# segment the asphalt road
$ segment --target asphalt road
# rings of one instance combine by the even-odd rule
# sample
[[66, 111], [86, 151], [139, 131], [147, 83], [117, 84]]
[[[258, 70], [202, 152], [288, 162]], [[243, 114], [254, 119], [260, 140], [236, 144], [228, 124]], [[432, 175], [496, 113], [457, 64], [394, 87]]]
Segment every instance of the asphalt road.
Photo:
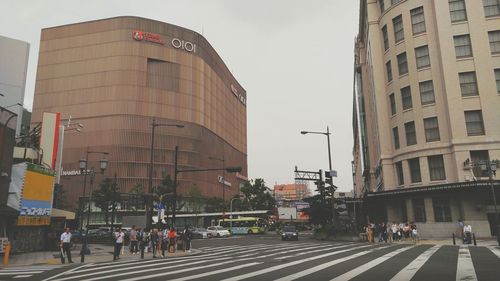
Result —
[[52, 268], [48, 267], [19, 269], [15, 272], [0, 270], [0, 280], [44, 280], [48, 281], [111, 280], [129, 281], [140, 280], [223, 280], [227, 281], [246, 280], [360, 280], [372, 281], [377, 280], [420, 280], [424, 281], [469, 280], [500, 280], [500, 248], [494, 247], [416, 245], [400, 244], [377, 244], [330, 242], [313, 240], [309, 234], [301, 235], [299, 241], [283, 241], [275, 234], [240, 236], [219, 239], [193, 240], [193, 248], [203, 250], [200, 254], [192, 256], [162, 259], [129, 260], [92, 264], [75, 264], [71, 266]]

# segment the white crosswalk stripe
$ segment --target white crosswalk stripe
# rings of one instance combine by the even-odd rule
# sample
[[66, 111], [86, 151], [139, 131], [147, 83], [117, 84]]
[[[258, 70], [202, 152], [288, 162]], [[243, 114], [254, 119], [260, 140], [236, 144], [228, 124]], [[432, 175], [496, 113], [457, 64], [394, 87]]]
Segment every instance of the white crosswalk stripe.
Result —
[[500, 257], [500, 249], [497, 247], [488, 247], [499, 259]]
[[39, 274], [48, 271], [58, 268], [59, 268], [63, 265], [59, 265], [51, 266], [42, 265], [40, 266], [35, 266], [15, 267], [1, 268], [0, 271], [0, 277], [10, 277], [18, 279], [22, 278], [26, 278], [34, 276], [35, 274]]
[[428, 260], [435, 252], [441, 248], [441, 246], [437, 245], [427, 250], [418, 257], [404, 268], [389, 281], [410, 280], [416, 273]]
[[456, 280], [465, 280], [472, 281], [477, 280], [477, 278], [472, 261], [470, 253], [468, 247], [464, 246], [460, 246], [460, 247], [458, 255], [457, 270], [456, 275]]

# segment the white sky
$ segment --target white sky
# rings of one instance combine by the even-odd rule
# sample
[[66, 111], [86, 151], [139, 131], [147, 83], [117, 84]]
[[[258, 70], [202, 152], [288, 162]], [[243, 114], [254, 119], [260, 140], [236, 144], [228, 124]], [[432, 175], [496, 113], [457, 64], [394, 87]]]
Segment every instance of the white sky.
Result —
[[300, 170], [328, 170], [327, 141], [324, 135], [301, 135], [300, 130], [325, 131], [329, 125], [331, 133], [333, 169], [338, 170], [338, 178], [333, 181], [344, 192], [352, 189], [351, 161], [352, 157], [352, 99], [354, 38], [357, 33], [359, 0], [165, 0], [161, 1], [47, 0], [43, 1], [13, 0], [1, 0], [0, 35], [28, 42], [31, 46], [25, 97], [25, 106], [31, 110], [34, 90], [41, 28], [124, 15], [139, 16], [178, 25], [203, 34], [219, 54], [247, 92], [248, 146], [249, 178], [264, 178], [268, 186], [294, 182], [294, 168], [296, 164]]

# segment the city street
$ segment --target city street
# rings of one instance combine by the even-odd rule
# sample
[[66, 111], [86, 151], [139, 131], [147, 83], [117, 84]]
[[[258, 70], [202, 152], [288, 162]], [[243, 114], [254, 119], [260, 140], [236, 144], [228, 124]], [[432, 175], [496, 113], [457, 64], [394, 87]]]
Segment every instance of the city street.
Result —
[[200, 254], [191, 256], [165, 259], [126, 260], [93, 264], [75, 264], [71, 266], [54, 268], [44, 267], [38, 269], [31, 267], [16, 272], [0, 270], [0, 280], [11, 278], [15, 280], [119, 280], [123, 281], [146, 280], [318, 280], [497, 280], [500, 273], [500, 247], [430, 245], [392, 244], [376, 244], [320, 241], [312, 240], [310, 234], [303, 233], [298, 241], [282, 241], [274, 232], [265, 235], [239, 236], [223, 239], [193, 240], [193, 248], [201, 250]]

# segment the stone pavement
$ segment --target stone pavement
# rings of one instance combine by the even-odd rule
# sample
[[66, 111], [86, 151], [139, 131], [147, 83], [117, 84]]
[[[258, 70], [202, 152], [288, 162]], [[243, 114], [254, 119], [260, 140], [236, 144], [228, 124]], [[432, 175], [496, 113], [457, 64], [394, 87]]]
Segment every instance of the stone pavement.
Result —
[[[38, 251], [40, 252], [23, 253], [15, 254], [10, 256], [9, 266], [25, 266], [32, 265], [53, 264], [51, 265], [61, 264], [60, 257], [60, 252], [52, 251]], [[112, 245], [90, 244], [89, 246], [91, 254], [85, 256], [85, 263], [93, 263], [104, 262], [113, 260], [113, 251], [114, 249]], [[133, 256], [129, 251], [129, 247], [125, 246], [123, 249], [123, 255], [120, 255], [120, 260], [135, 259], [140, 260], [140, 252]], [[192, 249], [192, 252], [186, 252], [182, 250], [178, 250], [174, 253], [168, 253], [167, 257], [174, 257], [192, 255], [200, 253], [200, 250]], [[72, 251], [72, 259], [75, 264], [80, 263], [80, 252], [81, 246], [77, 245]], [[144, 259], [152, 259], [152, 251], [144, 254]], [[70, 264], [66, 260], [66, 265]]]

